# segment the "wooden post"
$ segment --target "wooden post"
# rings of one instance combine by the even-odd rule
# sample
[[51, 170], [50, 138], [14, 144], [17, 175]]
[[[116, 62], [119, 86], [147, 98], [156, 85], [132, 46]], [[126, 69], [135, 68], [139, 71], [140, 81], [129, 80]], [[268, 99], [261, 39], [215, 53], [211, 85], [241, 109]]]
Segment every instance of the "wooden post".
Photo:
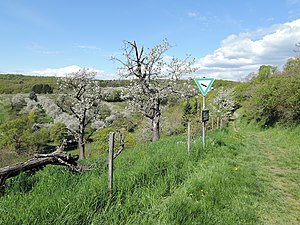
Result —
[[[202, 122], [202, 136], [203, 148], [205, 148], [205, 134], [206, 122], [204, 122], [206, 121]], [[203, 96], [203, 110], [204, 110], [206, 106], [205, 107], [206, 96]]]
[[214, 127], [214, 117], [210, 117], [212, 118], [211, 128], [213, 131]]
[[220, 121], [220, 128], [224, 127], [223, 126], [223, 118], [221, 116]]
[[108, 163], [108, 192], [110, 196], [112, 195], [113, 185], [113, 164], [114, 148], [114, 132], [110, 132], [109, 135], [109, 146]]
[[190, 139], [191, 125], [189, 121], [188, 123], [188, 144], [187, 142], [188, 146], [188, 151], [187, 149], [188, 153], [188, 159], [190, 156]]
[[220, 119], [218, 115], [217, 120], [217, 129], [219, 129], [219, 119]]

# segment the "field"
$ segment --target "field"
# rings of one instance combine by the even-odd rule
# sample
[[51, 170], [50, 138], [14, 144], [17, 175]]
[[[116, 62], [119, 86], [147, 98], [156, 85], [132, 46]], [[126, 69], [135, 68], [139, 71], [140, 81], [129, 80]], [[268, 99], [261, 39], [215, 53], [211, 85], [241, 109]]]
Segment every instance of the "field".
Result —
[[[38, 172], [27, 172], [7, 180], [5, 189], [0, 190], [0, 224], [145, 224], [300, 224], [300, 150], [300, 127], [298, 121], [299, 84], [296, 76], [275, 76], [267, 79], [260, 75], [251, 82], [239, 84], [234, 82], [216, 81], [214, 85], [215, 91], [211, 91], [206, 98], [212, 113], [216, 118], [218, 111], [224, 109], [224, 103], [236, 102], [226, 113], [236, 113], [229, 123], [218, 129], [209, 122], [206, 148], [202, 148], [201, 127], [199, 116], [202, 103], [200, 98], [181, 99], [171, 98], [162, 105], [161, 128], [161, 137], [159, 141], [151, 142], [151, 133], [150, 120], [127, 110], [128, 102], [121, 100], [119, 90], [113, 88], [123, 86], [122, 82], [114, 81], [103, 82], [107, 95], [101, 113], [105, 122], [108, 117], [107, 127], [95, 131], [89, 130], [92, 135], [87, 146], [87, 159], [80, 161], [81, 164], [88, 164], [92, 170], [76, 174], [63, 167], [49, 166]], [[52, 82], [39, 78], [20, 76], [3, 76], [9, 80], [8, 90], [1, 86], [0, 110], [1, 137], [0, 165], [4, 166], [24, 161], [32, 154], [43, 149], [38, 147], [58, 145], [60, 136], [59, 129], [65, 129], [54, 124], [55, 115], [53, 105], [57, 97], [55, 85], [53, 94], [38, 94], [38, 105], [28, 98], [31, 86]], [[128, 138], [127, 147], [115, 161], [113, 194], [109, 197], [107, 187], [107, 135], [111, 130], [124, 129]], [[287, 82], [291, 80], [294, 85], [290, 90], [295, 94], [279, 98], [277, 96], [276, 82]], [[187, 121], [192, 121], [192, 133], [191, 156], [187, 158], [187, 148], [186, 125]], [[39, 123], [49, 128], [33, 130], [33, 123]], [[74, 149], [68, 153], [78, 154], [79, 149]], [[71, 119], [67, 119], [62, 122], [69, 123]], [[31, 105], [34, 112], [27, 109]], [[27, 88], [22, 88], [15, 84], [22, 85]], [[287, 103], [283, 109], [281, 103]], [[21, 142], [22, 146], [16, 146]]]
[[298, 146], [300, 145], [299, 128], [290, 129], [274, 128], [266, 130], [262, 130], [254, 126], [242, 122], [235, 124], [234, 129], [230, 127], [208, 133], [208, 147], [202, 150], [200, 137], [193, 137], [191, 158], [186, 158], [186, 136], [175, 136], [163, 139], [158, 142], [132, 149], [128, 149], [117, 158], [115, 164], [114, 190], [112, 198], [107, 195], [106, 158], [100, 158], [90, 161], [96, 168], [92, 171], [81, 174], [74, 174], [63, 168], [53, 167], [48, 167], [31, 176], [24, 174], [7, 182], [6, 193], [1, 197], [0, 206], [0, 224], [300, 224], [300, 169], [299, 164], [300, 154]]

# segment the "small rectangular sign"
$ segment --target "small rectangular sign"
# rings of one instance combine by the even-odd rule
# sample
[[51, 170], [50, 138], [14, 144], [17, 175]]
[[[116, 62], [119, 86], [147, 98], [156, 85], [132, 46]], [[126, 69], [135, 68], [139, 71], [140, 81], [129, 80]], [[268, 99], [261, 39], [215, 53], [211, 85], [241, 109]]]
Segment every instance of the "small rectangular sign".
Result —
[[209, 110], [207, 109], [202, 109], [202, 114], [201, 112], [202, 118], [202, 122], [206, 122], [209, 121]]

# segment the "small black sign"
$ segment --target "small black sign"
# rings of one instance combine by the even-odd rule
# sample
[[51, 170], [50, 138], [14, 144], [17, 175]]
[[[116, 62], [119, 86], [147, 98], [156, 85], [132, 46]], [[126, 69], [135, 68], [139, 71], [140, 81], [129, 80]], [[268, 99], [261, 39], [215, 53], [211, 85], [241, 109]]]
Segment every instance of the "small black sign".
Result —
[[202, 109], [202, 116], [201, 114], [202, 118], [202, 122], [210, 121], [209, 120], [209, 110], [207, 109]]

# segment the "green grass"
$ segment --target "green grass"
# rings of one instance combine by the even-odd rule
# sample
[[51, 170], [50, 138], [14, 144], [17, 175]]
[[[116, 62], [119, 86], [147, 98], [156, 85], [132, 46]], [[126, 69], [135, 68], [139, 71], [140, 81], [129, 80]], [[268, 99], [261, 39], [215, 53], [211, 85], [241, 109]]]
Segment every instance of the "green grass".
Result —
[[[124, 151], [115, 161], [114, 186], [114, 192], [112, 197], [108, 197], [107, 190], [106, 159], [99, 159], [92, 162], [97, 169], [80, 174], [74, 174], [61, 167], [49, 166], [30, 177], [26, 174], [8, 180], [5, 193], [0, 199], [0, 224], [297, 224], [299, 220], [299, 206], [296, 201], [299, 197], [299, 154], [297, 150], [299, 142], [299, 130], [285, 130], [275, 129], [263, 131], [248, 125], [241, 125], [237, 133], [230, 128], [208, 133], [207, 148], [203, 151], [200, 139], [193, 139], [191, 158], [187, 159], [186, 148], [186, 137], [177, 136], [163, 139], [157, 142]], [[289, 173], [281, 173], [278, 179], [272, 168], [288, 169]], [[270, 160], [269, 155], [271, 151], [276, 156], [276, 160]], [[285, 182], [290, 182], [289, 187], [281, 187]], [[276, 135], [276, 141], [270, 141], [273, 136]], [[292, 199], [292, 204], [287, 204]]]
[[300, 224], [300, 147], [300, 127], [295, 129], [278, 127], [258, 132], [254, 136], [258, 141], [266, 159], [265, 167], [267, 171], [266, 180], [268, 185], [267, 190], [267, 203], [272, 204], [273, 208], [265, 204], [265, 209], [266, 213], [264, 215], [265, 220], [272, 224]]
[[4, 96], [0, 96], [0, 124], [4, 123], [9, 117], [11, 112], [10, 113], [11, 108], [8, 97]]

